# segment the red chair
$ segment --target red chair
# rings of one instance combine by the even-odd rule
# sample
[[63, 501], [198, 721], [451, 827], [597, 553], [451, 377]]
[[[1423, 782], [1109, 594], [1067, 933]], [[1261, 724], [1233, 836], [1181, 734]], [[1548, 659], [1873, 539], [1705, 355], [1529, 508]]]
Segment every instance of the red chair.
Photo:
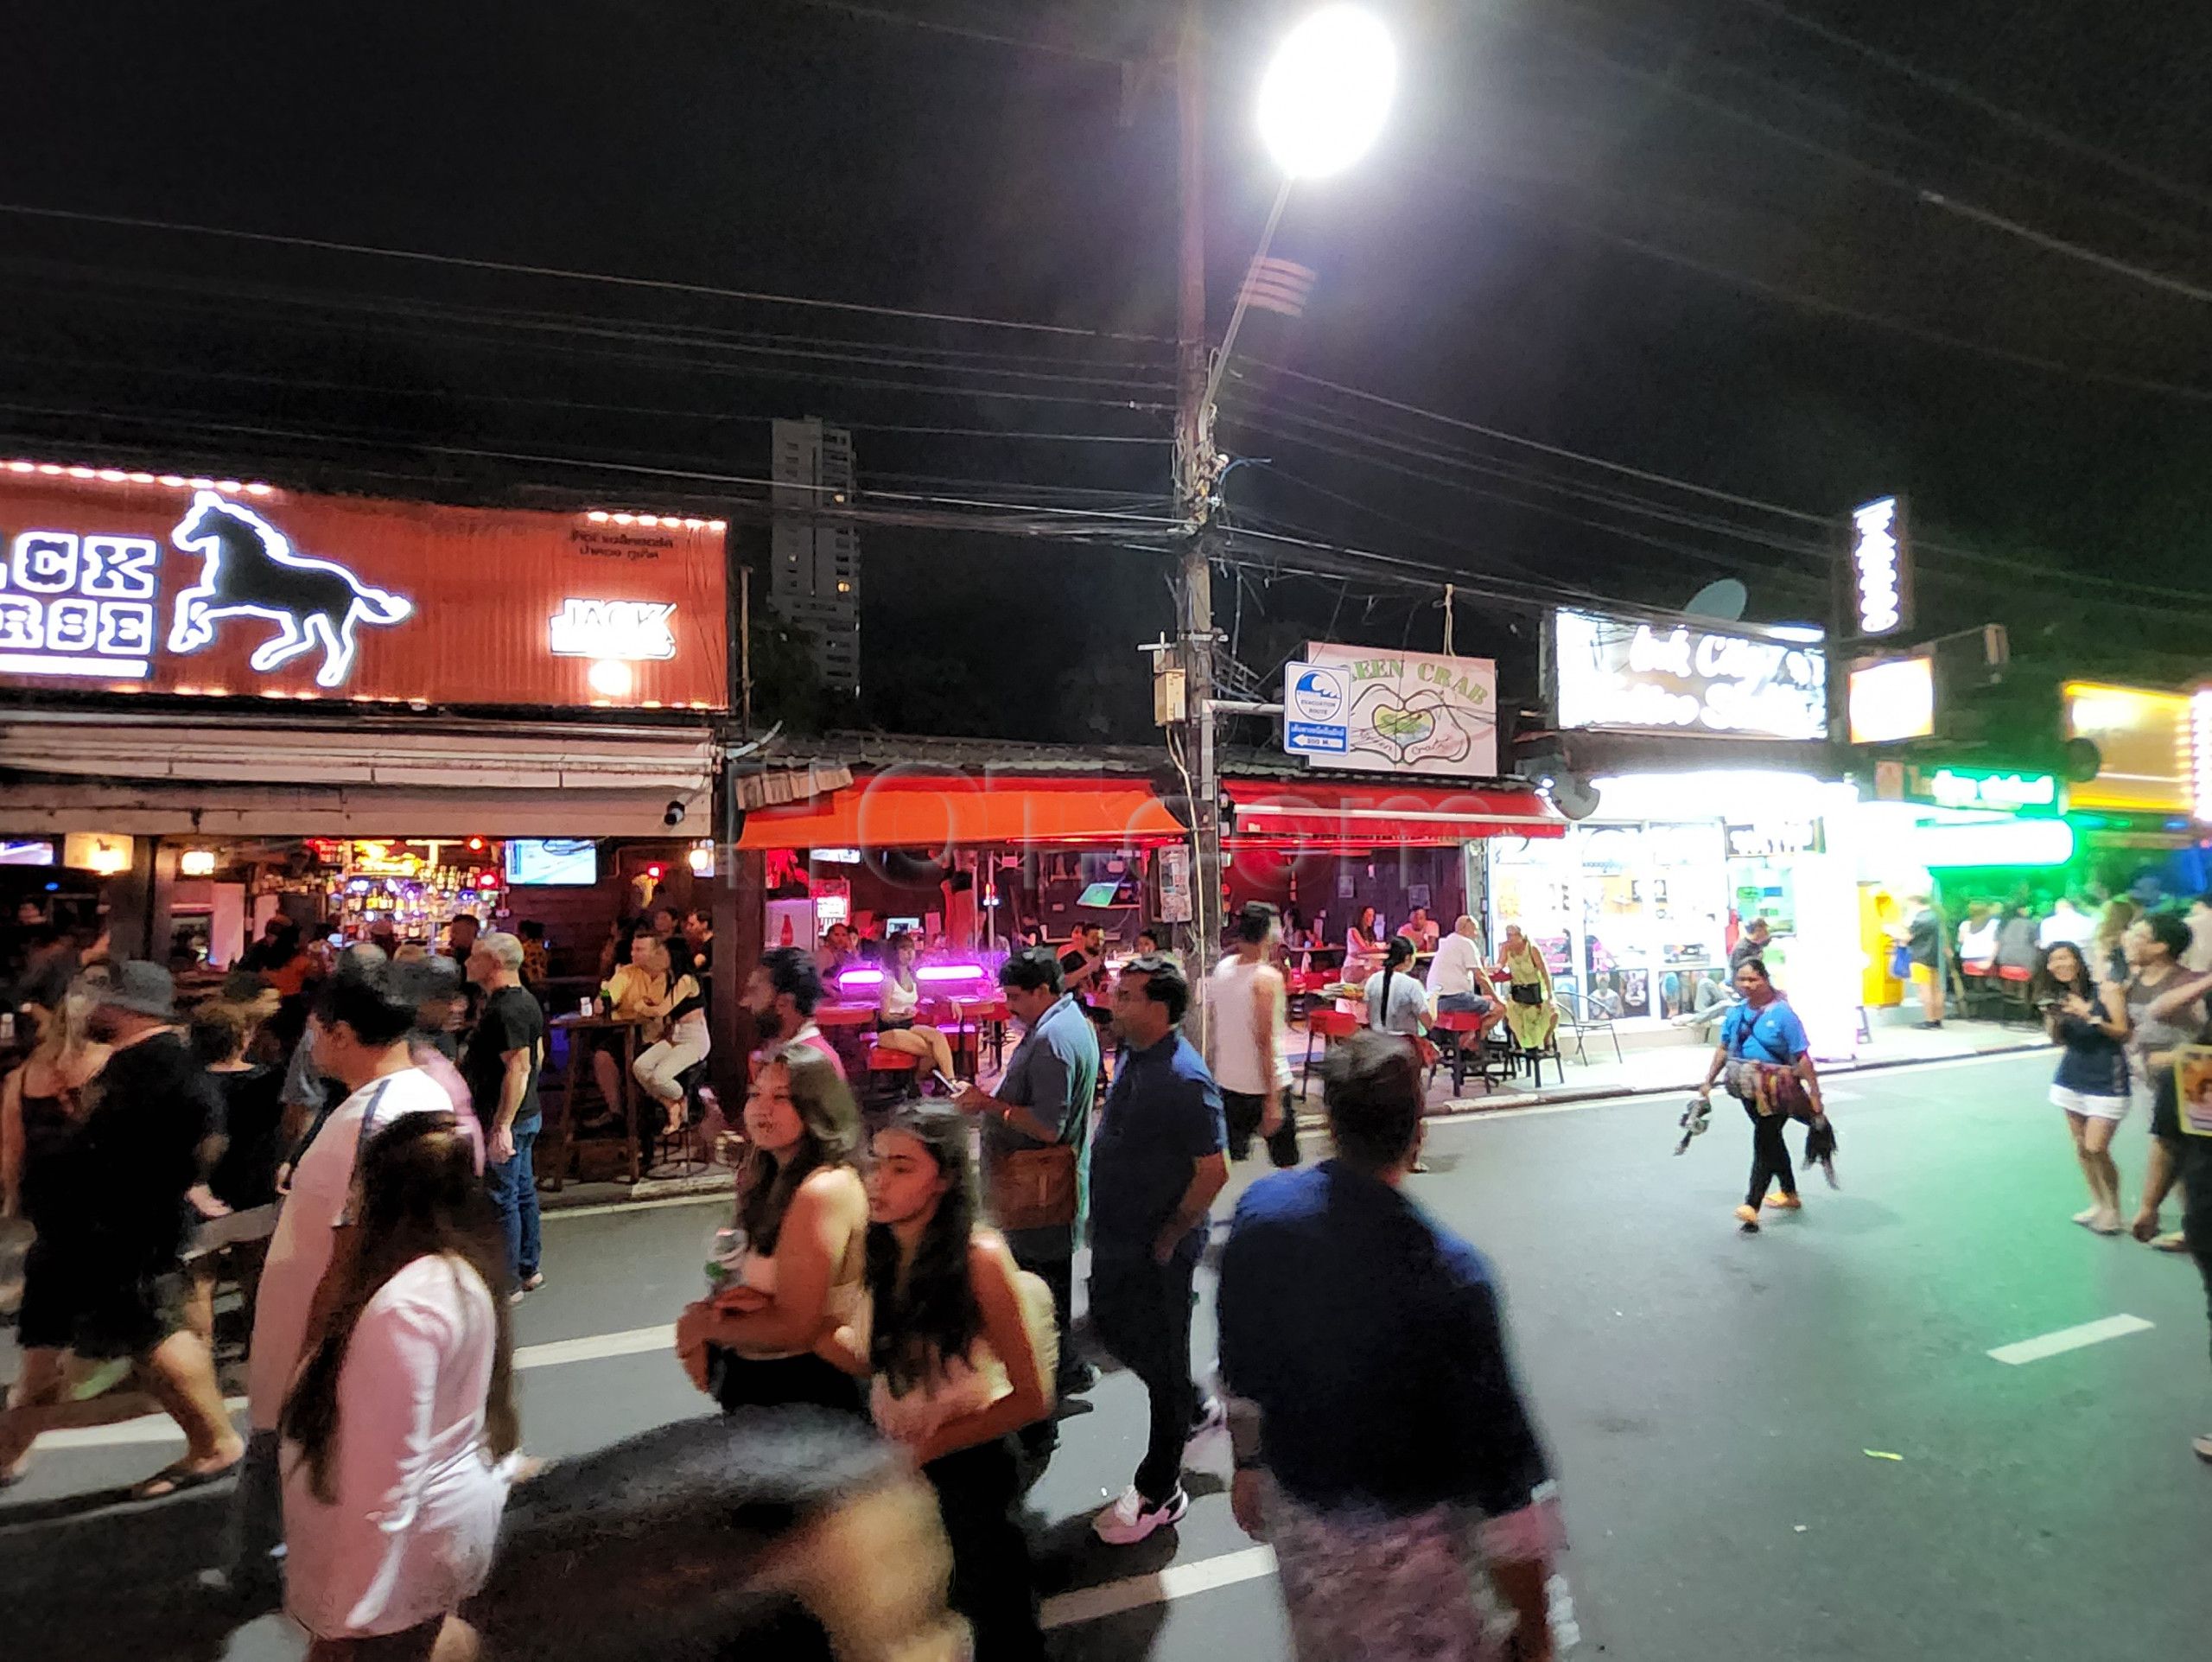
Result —
[[1322, 1040], [1324, 1057], [1330, 1044], [1340, 1041], [1358, 1030], [1360, 1019], [1353, 1014], [1332, 1009], [1314, 1009], [1307, 1014], [1306, 1020], [1308, 1041], [1300, 1086], [1301, 1098], [1307, 1094], [1313, 1067], [1313, 1042], [1317, 1036]]
[[872, 1045], [867, 1054], [868, 1099], [872, 1105], [893, 1101], [910, 1093], [912, 1088], [903, 1076], [918, 1074], [922, 1059], [913, 1054], [880, 1045]]

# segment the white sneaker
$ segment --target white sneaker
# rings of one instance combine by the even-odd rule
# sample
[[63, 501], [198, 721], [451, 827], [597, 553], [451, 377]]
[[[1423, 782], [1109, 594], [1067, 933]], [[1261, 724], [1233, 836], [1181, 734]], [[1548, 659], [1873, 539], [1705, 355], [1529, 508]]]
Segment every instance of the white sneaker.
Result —
[[1186, 1437], [1186, 1448], [1226, 1426], [1226, 1408], [1217, 1396], [1209, 1395], [1201, 1399], [1198, 1417]]
[[1185, 1517], [1190, 1505], [1188, 1494], [1179, 1484], [1170, 1496], [1158, 1506], [1148, 1507], [1141, 1492], [1133, 1484], [1120, 1499], [1097, 1514], [1093, 1522], [1093, 1531], [1104, 1544], [1120, 1545], [1138, 1544], [1162, 1527], [1171, 1526]]

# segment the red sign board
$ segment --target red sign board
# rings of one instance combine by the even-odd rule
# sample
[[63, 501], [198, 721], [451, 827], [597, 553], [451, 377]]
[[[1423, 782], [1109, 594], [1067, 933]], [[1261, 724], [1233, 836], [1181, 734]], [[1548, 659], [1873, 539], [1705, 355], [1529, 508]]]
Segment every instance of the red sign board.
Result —
[[253, 483], [17, 462], [0, 464], [0, 686], [473, 704], [715, 709], [727, 706], [723, 522], [631, 513], [511, 512], [294, 494]]

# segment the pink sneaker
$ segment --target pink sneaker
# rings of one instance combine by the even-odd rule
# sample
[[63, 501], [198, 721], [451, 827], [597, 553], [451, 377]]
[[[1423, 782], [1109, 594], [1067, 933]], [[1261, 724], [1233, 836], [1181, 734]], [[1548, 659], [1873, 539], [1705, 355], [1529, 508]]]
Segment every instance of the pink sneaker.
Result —
[[1188, 1512], [1189, 1496], [1179, 1484], [1171, 1495], [1158, 1506], [1148, 1506], [1140, 1491], [1133, 1484], [1120, 1499], [1097, 1514], [1093, 1522], [1093, 1531], [1102, 1542], [1116, 1545], [1135, 1544], [1160, 1529], [1177, 1524]]

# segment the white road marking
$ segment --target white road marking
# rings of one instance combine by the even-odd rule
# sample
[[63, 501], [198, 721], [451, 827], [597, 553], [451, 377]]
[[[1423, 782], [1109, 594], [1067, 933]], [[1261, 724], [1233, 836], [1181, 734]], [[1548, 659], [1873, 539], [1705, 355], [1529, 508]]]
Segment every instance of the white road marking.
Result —
[[[672, 1323], [518, 1347], [514, 1353], [514, 1367], [524, 1370], [673, 1349], [674, 1328]], [[181, 1432], [165, 1414], [152, 1413], [108, 1424], [50, 1431], [40, 1437], [41, 1450], [182, 1442]], [[226, 1399], [226, 1409], [234, 1416], [247, 1410], [247, 1398], [237, 1397]]]
[[625, 1214], [677, 1207], [693, 1206], [716, 1202], [728, 1204], [733, 1199], [734, 1187], [721, 1189], [636, 1200], [620, 1200], [575, 1206], [543, 1205], [541, 1199], [541, 1222], [550, 1223], [555, 1220], [621, 1213]]
[[2078, 1325], [1988, 1351], [1988, 1356], [2003, 1364], [2018, 1366], [2153, 1328], [2153, 1322], [2131, 1315], [2120, 1315]]
[[1271, 1547], [1257, 1545], [1222, 1556], [1169, 1567], [1157, 1573], [1136, 1576], [1056, 1595], [1043, 1602], [1041, 1621], [1047, 1630], [1093, 1621], [1127, 1611], [1206, 1593], [1221, 1588], [1273, 1576], [1277, 1569]]
[[640, 1353], [658, 1350], [673, 1353], [675, 1328], [669, 1324], [518, 1347], [514, 1353], [514, 1366], [519, 1370]]

